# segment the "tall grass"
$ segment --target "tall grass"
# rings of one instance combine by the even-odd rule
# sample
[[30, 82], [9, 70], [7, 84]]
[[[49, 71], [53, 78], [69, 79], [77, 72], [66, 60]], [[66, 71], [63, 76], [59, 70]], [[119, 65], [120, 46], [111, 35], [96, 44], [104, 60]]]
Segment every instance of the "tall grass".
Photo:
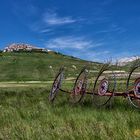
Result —
[[22, 88], [1, 88], [0, 91], [0, 139], [14, 139], [12, 140], [20, 139], [29, 140], [33, 139], [38, 140], [57, 140], [55, 139], [66, 140], [87, 140], [91, 139], [92, 140], [96, 139], [103, 140], [107, 139], [108, 140], [121, 140], [128, 139], [126, 140], [139, 139], [140, 137], [140, 122], [139, 120], [140, 116], [140, 112], [132, 107], [127, 103], [125, 99], [120, 99], [119, 97], [114, 99], [114, 104], [111, 105], [111, 107], [95, 108], [92, 103], [92, 99], [90, 95], [85, 96], [84, 100], [81, 104], [73, 105], [67, 102], [68, 95], [64, 93], [59, 92], [59, 95], [53, 105], [48, 102], [48, 96], [50, 88], [49, 85], [46, 87], [40, 87], [32, 88], [34, 87]]

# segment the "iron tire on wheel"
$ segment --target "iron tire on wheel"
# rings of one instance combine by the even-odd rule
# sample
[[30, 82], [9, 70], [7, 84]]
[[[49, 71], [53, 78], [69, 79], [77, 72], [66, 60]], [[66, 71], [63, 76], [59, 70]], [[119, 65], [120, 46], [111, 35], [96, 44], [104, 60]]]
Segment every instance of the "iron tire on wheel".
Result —
[[[116, 78], [114, 73], [112, 71], [112, 78], [110, 79], [106, 77], [103, 76], [103, 73], [108, 70], [108, 65], [104, 65], [100, 71], [95, 81], [93, 89], [93, 103], [96, 107], [100, 107], [106, 105], [114, 95], [114, 93], [116, 86]], [[110, 85], [111, 81], [110, 83], [111, 80], [113, 85], [112, 87], [110, 86], [111, 84]], [[110, 87], [112, 88], [109, 88]]]
[[52, 102], [54, 101], [61, 86], [61, 85], [63, 78], [63, 73], [64, 69], [62, 68], [60, 68], [59, 72], [56, 76], [52, 85], [52, 86], [49, 96], [49, 101]]
[[140, 77], [136, 78], [137, 79], [133, 81], [133, 88], [131, 87], [130, 89], [130, 84], [131, 86], [130, 82], [132, 79], [132, 75], [135, 70], [139, 68], [140, 68], [140, 66], [137, 66], [133, 68], [129, 74], [126, 87], [126, 92], [129, 100], [132, 105], [136, 108], [140, 109], [140, 90], [138, 89], [139, 87], [137, 86], [140, 86]]
[[74, 85], [72, 93], [70, 95], [70, 102], [75, 104], [80, 102], [83, 98], [85, 94], [87, 86], [87, 71], [86, 67], [84, 67], [79, 74], [76, 79]]

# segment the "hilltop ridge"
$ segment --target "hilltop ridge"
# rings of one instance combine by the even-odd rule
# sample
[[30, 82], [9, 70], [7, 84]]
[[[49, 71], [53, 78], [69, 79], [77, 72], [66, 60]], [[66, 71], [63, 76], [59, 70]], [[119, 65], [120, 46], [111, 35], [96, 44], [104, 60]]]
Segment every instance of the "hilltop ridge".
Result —
[[50, 52], [51, 50], [44, 48], [36, 47], [36, 46], [24, 43], [13, 43], [8, 45], [4, 48], [3, 52], [19, 52], [23, 51], [27, 52], [25, 51], [29, 52], [33, 51], [40, 52]]

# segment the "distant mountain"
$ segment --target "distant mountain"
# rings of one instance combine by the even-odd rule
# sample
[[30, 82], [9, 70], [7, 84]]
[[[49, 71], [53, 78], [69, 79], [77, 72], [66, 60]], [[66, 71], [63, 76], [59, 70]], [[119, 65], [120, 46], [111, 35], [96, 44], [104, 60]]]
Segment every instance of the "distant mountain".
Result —
[[139, 56], [134, 56], [136, 57], [125, 57], [118, 60], [118, 64], [121, 66], [123, 66], [128, 65], [132, 63], [136, 60], [140, 58]]

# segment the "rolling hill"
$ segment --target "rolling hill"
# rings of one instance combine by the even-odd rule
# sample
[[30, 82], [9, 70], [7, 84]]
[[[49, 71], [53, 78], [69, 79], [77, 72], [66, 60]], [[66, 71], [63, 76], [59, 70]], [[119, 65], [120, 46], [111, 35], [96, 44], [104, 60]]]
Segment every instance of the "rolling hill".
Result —
[[[0, 54], [0, 81], [45, 81], [52, 80], [58, 71], [60, 67], [64, 66], [65, 70], [65, 76], [68, 77], [72, 78], [76, 77], [82, 68], [83, 66], [88, 65], [92, 72], [98, 72], [102, 64], [97, 62], [92, 62], [79, 59], [72, 56], [63, 55], [63, 54], [46, 49], [23, 43], [14, 43], [5, 47], [5, 48]], [[130, 66], [132, 65], [135, 59], [130, 59], [126, 58], [128, 59], [122, 59], [119, 61], [119, 65], [118, 69], [122, 69], [128, 71]], [[112, 69], [116, 70], [116, 66], [111, 66]]]
[[62, 54], [54, 52], [8, 52], [2, 52], [0, 55], [0, 81], [29, 81], [33, 80], [38, 81], [44, 81], [52, 79], [61, 66], [64, 66], [65, 68], [65, 75], [71, 77], [75, 77], [79, 73], [81, 68], [85, 65], [89, 65], [92, 69], [98, 70], [101, 64], [99, 63], [94, 62], [90, 62], [78, 59], [71, 56], [62, 55]]

